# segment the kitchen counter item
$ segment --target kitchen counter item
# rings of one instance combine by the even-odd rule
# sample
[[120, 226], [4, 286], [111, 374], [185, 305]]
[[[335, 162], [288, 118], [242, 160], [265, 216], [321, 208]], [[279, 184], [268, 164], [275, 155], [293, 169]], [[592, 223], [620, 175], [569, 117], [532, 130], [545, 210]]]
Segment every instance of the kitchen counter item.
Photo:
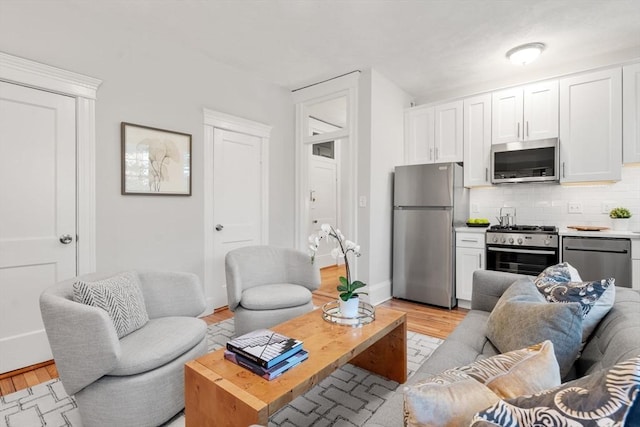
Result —
[[580, 231], [598, 231], [607, 230], [610, 228], [608, 227], [600, 226], [596, 226], [576, 225], [571, 225], [566, 228], [573, 229]]

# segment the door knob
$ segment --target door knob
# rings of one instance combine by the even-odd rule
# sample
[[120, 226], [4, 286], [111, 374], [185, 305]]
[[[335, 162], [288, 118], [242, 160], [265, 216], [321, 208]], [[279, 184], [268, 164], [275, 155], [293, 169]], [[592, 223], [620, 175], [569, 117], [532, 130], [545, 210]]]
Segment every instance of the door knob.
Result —
[[60, 235], [59, 241], [63, 244], [69, 244], [73, 241], [73, 237], [69, 234], [65, 234], [61, 236]]
[[313, 220], [312, 222], [315, 224], [319, 223], [318, 222], [318, 220]]
[[218, 223], [215, 227], [216, 231], [221, 231], [224, 227], [223, 225], [219, 224]]

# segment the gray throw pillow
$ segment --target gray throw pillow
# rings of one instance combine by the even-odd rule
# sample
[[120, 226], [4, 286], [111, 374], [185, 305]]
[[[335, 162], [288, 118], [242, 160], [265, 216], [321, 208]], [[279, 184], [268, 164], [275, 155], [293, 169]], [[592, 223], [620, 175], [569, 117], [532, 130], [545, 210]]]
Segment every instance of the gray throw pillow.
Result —
[[529, 396], [523, 396], [499, 402], [475, 415], [472, 422], [472, 427], [491, 426], [536, 426], [541, 425], [564, 426], [637, 426], [640, 421], [637, 416], [640, 396], [640, 355], [612, 367], [572, 381], [547, 391]]
[[73, 293], [74, 301], [103, 309], [107, 312], [113, 323], [119, 338], [123, 337], [145, 325], [149, 319], [138, 277], [134, 272], [123, 272], [109, 278], [92, 282], [77, 280], [73, 285]]
[[499, 351], [503, 353], [523, 348], [548, 340], [553, 343], [555, 355], [559, 365], [561, 377], [566, 377], [578, 355], [580, 349], [582, 334], [582, 312], [580, 303], [548, 304], [539, 292], [531, 279], [523, 278], [513, 283], [502, 295], [489, 317], [487, 324], [487, 337]]

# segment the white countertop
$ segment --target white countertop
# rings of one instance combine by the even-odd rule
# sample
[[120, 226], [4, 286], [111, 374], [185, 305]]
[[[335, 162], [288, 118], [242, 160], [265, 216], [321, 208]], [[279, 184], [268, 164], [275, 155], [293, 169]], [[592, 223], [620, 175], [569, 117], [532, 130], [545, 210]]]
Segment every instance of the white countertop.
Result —
[[455, 227], [455, 231], [458, 232], [474, 233], [483, 234], [485, 233], [488, 227], [472, 227], [462, 226], [460, 227]]
[[640, 239], [640, 233], [631, 231], [619, 231], [608, 229], [610, 230], [594, 231], [581, 231], [573, 229], [563, 228], [559, 229], [559, 236], [568, 236], [589, 237], [612, 238], [621, 238], [636, 239]]

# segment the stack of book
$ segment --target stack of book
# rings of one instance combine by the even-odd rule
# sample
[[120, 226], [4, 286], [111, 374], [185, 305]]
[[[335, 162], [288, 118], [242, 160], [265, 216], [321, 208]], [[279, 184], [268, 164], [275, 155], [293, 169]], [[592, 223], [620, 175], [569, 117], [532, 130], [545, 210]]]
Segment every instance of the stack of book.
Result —
[[268, 380], [272, 380], [308, 358], [308, 352], [303, 349], [302, 342], [267, 329], [260, 329], [237, 337], [227, 342], [224, 357], [228, 360], [239, 365]]

